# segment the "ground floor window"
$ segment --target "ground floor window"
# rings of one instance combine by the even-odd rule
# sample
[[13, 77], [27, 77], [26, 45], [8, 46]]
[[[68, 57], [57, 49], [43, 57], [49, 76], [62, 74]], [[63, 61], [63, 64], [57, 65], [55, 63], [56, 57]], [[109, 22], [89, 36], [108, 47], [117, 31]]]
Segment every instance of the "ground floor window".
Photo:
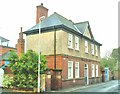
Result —
[[79, 62], [75, 62], [75, 78], [79, 78]]
[[69, 79], [73, 78], [73, 61], [68, 61], [68, 79]]
[[96, 77], [98, 77], [98, 65], [96, 65]]
[[92, 64], [92, 77], [95, 77], [95, 71], [94, 64]]

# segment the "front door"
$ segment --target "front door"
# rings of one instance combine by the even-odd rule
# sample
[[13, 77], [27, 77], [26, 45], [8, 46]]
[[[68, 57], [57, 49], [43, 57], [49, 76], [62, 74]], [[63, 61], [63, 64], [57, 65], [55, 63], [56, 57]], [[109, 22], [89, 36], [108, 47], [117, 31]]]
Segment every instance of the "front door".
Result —
[[109, 79], [109, 68], [105, 68], [105, 81], [108, 81]]
[[89, 84], [89, 80], [88, 73], [88, 64], [85, 64], [84, 69], [84, 76], [85, 84]]

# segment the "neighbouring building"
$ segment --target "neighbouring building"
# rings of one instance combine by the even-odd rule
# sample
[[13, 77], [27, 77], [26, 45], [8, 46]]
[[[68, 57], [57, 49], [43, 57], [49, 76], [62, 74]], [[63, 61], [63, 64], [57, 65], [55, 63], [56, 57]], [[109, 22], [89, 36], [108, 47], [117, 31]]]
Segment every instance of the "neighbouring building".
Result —
[[24, 52], [24, 42], [22, 30], [22, 26], [21, 28], [21, 32], [19, 34], [19, 38], [15, 48], [14, 47], [10, 47], [9, 44], [9, 40], [5, 38], [0, 36], [0, 68], [4, 69], [5, 73], [5, 74], [12, 75], [11, 72], [11, 71], [8, 66], [7, 68], [8, 63], [9, 65], [9, 60], [8, 59], [10, 55], [10, 52], [11, 50], [16, 52], [18, 55], [19, 57], [20, 55], [20, 54]]
[[10, 72], [9, 68], [5, 67], [6, 66], [9, 64], [8, 58], [10, 54], [10, 50], [12, 50], [16, 52], [16, 48], [12, 47], [9, 46], [9, 40], [5, 38], [0, 36], [0, 68], [4, 69], [5, 73], [9, 75], [10, 73]]
[[[101, 82], [100, 62], [100, 46], [102, 46], [102, 44], [101, 44], [94, 39], [90, 25], [88, 21], [83, 22], [75, 23], [59, 14], [55, 12], [51, 15], [48, 17], [47, 18], [48, 13], [48, 9], [43, 6], [43, 4], [39, 5], [41, 6], [37, 6], [37, 12], [36, 21], [36, 25], [24, 32], [22, 32], [26, 34], [26, 50], [33, 50], [37, 52], [40, 50], [41, 54], [45, 55], [48, 62], [47, 63], [47, 68], [55, 70], [61, 70], [61, 77], [57, 77], [57, 78], [61, 78], [61, 88], [66, 88], [76, 86], [78, 85], [79, 86], [87, 84], [92, 84], [96, 83]], [[39, 19], [40, 17], [40, 21]]]

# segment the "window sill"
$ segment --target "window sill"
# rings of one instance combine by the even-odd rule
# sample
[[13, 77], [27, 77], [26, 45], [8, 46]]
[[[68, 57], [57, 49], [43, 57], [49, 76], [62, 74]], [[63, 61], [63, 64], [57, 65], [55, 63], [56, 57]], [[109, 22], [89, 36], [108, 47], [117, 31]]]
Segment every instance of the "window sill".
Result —
[[67, 49], [73, 50], [74, 48], [67, 47], [69, 48]]
[[85, 52], [85, 54], [88, 54], [88, 52]]
[[75, 51], [81, 51], [79, 49], [75, 49]]
[[65, 80], [73, 80], [75, 78], [68, 78]]

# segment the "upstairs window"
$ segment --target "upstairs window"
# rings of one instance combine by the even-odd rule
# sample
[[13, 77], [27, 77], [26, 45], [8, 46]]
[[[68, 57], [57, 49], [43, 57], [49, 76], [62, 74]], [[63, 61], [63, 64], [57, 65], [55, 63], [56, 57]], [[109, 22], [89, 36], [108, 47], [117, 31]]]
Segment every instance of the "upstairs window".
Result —
[[79, 78], [79, 62], [75, 62], [75, 78]]
[[88, 41], [85, 41], [85, 53], [88, 53]]
[[94, 55], [94, 44], [91, 44], [91, 54]]
[[96, 52], [96, 56], [98, 56], [98, 48], [99, 47], [95, 46]]
[[75, 36], [75, 50], [79, 50], [79, 38]]
[[73, 43], [73, 35], [69, 33], [68, 36], [68, 48], [73, 48], [73, 45], [72, 47]]
[[69, 79], [73, 78], [73, 61], [68, 61], [68, 79]]

